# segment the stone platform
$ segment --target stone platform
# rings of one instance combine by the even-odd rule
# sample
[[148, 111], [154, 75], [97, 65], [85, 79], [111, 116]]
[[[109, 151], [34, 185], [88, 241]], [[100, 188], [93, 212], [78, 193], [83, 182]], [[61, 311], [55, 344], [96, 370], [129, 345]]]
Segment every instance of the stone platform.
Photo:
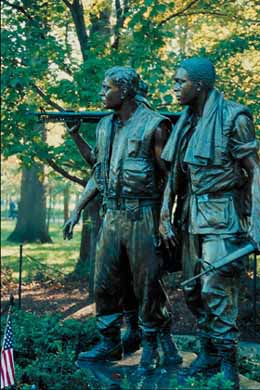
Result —
[[[92, 390], [100, 389], [109, 390], [191, 390], [201, 390], [199, 383], [197, 388], [188, 386], [184, 387], [178, 386], [177, 379], [177, 369], [175, 368], [162, 366], [157, 368], [154, 374], [147, 377], [141, 377], [136, 375], [136, 369], [140, 359], [141, 349], [135, 353], [129, 356], [124, 358], [120, 361], [113, 363], [105, 363], [99, 364], [89, 363], [79, 364], [79, 368], [84, 369], [87, 375], [90, 380], [89, 387]], [[242, 375], [240, 375], [240, 390], [260, 390], [260, 383], [249, 379]], [[181, 352], [184, 360], [182, 367], [188, 367], [197, 354], [190, 352]], [[223, 390], [219, 387], [213, 387], [217, 390]], [[210, 386], [211, 379], [209, 377], [208, 382]], [[213, 389], [212, 385], [210, 388]]]

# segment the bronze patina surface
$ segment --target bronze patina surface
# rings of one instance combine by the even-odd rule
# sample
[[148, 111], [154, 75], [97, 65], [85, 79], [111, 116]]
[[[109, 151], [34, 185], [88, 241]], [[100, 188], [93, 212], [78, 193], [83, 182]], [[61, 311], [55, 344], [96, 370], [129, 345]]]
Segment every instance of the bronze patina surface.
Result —
[[166, 307], [166, 298], [159, 281], [161, 258], [158, 248], [159, 236], [158, 229], [160, 204], [166, 173], [165, 165], [159, 157], [170, 130], [170, 123], [168, 119], [149, 109], [145, 104], [137, 103], [135, 96], [137, 91], [138, 77], [135, 71], [130, 68], [115, 67], [106, 73], [101, 94], [106, 108], [114, 109], [114, 113], [102, 119], [97, 128], [96, 161], [91, 178], [72, 216], [65, 226], [64, 233], [65, 238], [71, 238], [73, 227], [78, 220], [80, 212], [92, 198], [101, 193], [103, 197], [103, 207], [104, 217], [99, 236], [96, 255], [95, 288], [95, 297], [97, 312], [97, 325], [102, 337], [101, 341], [93, 350], [79, 354], [80, 361], [120, 358], [122, 352], [120, 340], [120, 327], [122, 320], [122, 299], [126, 291], [131, 291], [131, 285], [139, 307], [139, 321], [144, 337], [144, 350], [140, 364], [144, 369], [153, 370], [157, 365], [157, 334], [163, 330], [164, 346], [171, 347], [178, 360], [181, 359], [170, 336], [166, 336], [170, 331], [171, 316]]
[[[194, 58], [183, 61], [176, 73], [174, 90], [180, 105], [187, 106], [174, 129], [162, 154], [162, 158], [171, 163], [171, 171], [165, 192], [161, 215], [160, 230], [167, 245], [176, 245], [177, 229], [182, 232], [182, 259], [185, 279], [192, 277], [217, 260], [234, 251], [249, 240], [248, 234], [249, 226], [256, 226], [257, 215], [248, 206], [250, 197], [255, 210], [260, 208], [259, 197], [255, 183], [259, 183], [259, 165], [257, 153], [258, 145], [255, 136], [251, 114], [246, 107], [224, 99], [223, 95], [214, 88], [215, 70], [210, 61], [204, 58]], [[239, 281], [241, 273], [245, 270], [246, 256], [221, 269], [203, 276], [195, 282], [186, 286], [184, 290], [187, 304], [196, 317], [202, 348], [201, 354], [189, 372], [190, 376], [201, 371], [205, 372], [211, 367], [221, 371], [238, 386], [237, 363], [236, 351], [237, 347], [238, 331], [237, 324]], [[170, 217], [174, 198], [177, 202], [178, 213], [172, 227]], [[251, 236], [259, 249], [259, 230], [251, 228]]]

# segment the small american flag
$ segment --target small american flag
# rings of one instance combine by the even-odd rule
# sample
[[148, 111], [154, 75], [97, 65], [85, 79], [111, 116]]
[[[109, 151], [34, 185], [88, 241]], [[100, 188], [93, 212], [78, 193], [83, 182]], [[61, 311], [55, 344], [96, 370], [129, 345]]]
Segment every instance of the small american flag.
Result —
[[10, 315], [10, 311], [7, 319], [7, 323], [4, 336], [2, 349], [1, 352], [1, 389], [3, 389], [8, 386], [14, 385], [15, 381], [14, 359], [13, 358], [13, 339], [12, 324]]

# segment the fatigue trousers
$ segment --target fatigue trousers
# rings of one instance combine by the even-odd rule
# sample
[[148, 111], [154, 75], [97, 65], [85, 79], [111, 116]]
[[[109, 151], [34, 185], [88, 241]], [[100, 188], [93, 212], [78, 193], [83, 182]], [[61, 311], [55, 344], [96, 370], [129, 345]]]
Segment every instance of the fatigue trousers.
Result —
[[[166, 307], [166, 297], [161, 287], [158, 279], [161, 265], [161, 259], [157, 252], [158, 234], [158, 210], [155, 210], [154, 206], [145, 206], [140, 208], [139, 218], [133, 219], [129, 218], [128, 211], [119, 209], [107, 210], [100, 230], [96, 253], [95, 286], [95, 296], [97, 321], [99, 329], [104, 332], [120, 320], [122, 309], [122, 303], [126, 304], [127, 291], [128, 287], [130, 292], [129, 303], [133, 300], [131, 293], [132, 288], [137, 299], [139, 308], [139, 322], [144, 331], [155, 331], [159, 328], [169, 326], [171, 317]], [[129, 283], [133, 283], [133, 285], [129, 287]], [[122, 302], [122, 296], [124, 296], [124, 302]]]
[[[226, 340], [227, 342], [236, 343], [238, 336], [238, 330], [236, 322], [238, 313], [238, 300], [240, 275], [245, 268], [246, 256], [231, 264], [226, 266], [222, 269], [203, 276], [192, 285], [185, 288], [185, 294], [187, 305], [196, 317], [200, 335], [215, 340]], [[243, 242], [243, 237], [236, 235], [194, 235], [186, 233], [183, 242], [182, 254], [184, 263], [184, 279], [189, 278], [200, 272], [210, 264], [214, 264], [215, 261], [232, 252], [238, 248]], [[199, 257], [202, 260], [198, 261]]]

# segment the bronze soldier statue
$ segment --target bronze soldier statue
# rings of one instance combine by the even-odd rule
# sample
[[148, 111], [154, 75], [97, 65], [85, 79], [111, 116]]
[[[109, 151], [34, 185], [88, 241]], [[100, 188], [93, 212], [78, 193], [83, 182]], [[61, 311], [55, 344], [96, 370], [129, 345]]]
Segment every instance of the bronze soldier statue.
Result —
[[[124, 289], [122, 299], [122, 305], [124, 318], [126, 326], [126, 330], [122, 334], [121, 338], [124, 354], [132, 353], [136, 351], [140, 348], [141, 338], [138, 323], [138, 303], [133, 290], [133, 282], [131, 278], [124, 273], [121, 277], [125, 276], [125, 280], [123, 283]], [[96, 162], [96, 156], [94, 150], [84, 139], [79, 133], [80, 125], [80, 121], [73, 124], [67, 124], [68, 131], [78, 148], [85, 161], [92, 167]], [[148, 91], [148, 86], [139, 76], [138, 85], [138, 89], [135, 98], [138, 104], [144, 104], [150, 109], [150, 105], [146, 98]]]
[[[162, 154], [163, 159], [171, 163], [171, 170], [166, 187], [161, 211], [160, 230], [167, 246], [175, 246], [178, 239], [177, 227], [181, 232], [184, 279], [190, 278], [216, 260], [233, 251], [248, 240], [248, 222], [254, 223], [255, 213], [251, 214], [247, 207], [250, 194], [253, 202], [260, 200], [256, 198], [256, 187], [251, 184], [260, 180], [257, 150], [258, 146], [255, 136], [251, 115], [246, 107], [224, 99], [223, 95], [214, 88], [215, 78], [215, 70], [213, 64], [206, 58], [194, 57], [183, 61], [176, 72], [174, 90], [179, 104], [186, 107], [170, 137]], [[239, 388], [237, 352], [238, 332], [237, 324], [239, 281], [240, 275], [244, 270], [246, 258], [242, 258], [217, 272], [212, 272], [200, 278], [199, 282], [187, 287], [184, 292], [188, 306], [196, 317], [201, 348], [198, 356], [186, 372], [182, 372], [184, 378], [207, 372], [211, 369], [222, 372], [225, 379], [232, 381], [235, 389]], [[171, 212], [175, 197], [177, 198], [178, 218], [171, 225]], [[252, 235], [259, 248], [260, 236]]]
[[102, 97], [106, 109], [114, 109], [114, 113], [102, 119], [97, 126], [96, 162], [93, 175], [86, 187], [73, 214], [64, 229], [64, 237], [71, 238], [73, 227], [77, 222], [81, 211], [91, 199], [101, 192], [103, 199], [104, 218], [100, 232], [96, 253], [95, 293], [97, 327], [101, 335], [101, 341], [89, 351], [80, 353], [77, 362], [120, 359], [122, 354], [120, 335], [120, 329], [122, 318], [122, 307], [121, 300], [124, 280], [128, 277], [133, 280], [134, 293], [137, 298], [139, 307], [139, 322], [142, 330], [143, 350], [138, 372], [144, 374], [152, 372], [157, 366], [159, 362], [157, 339], [159, 334], [165, 363], [178, 364], [182, 361], [170, 333], [171, 323], [171, 316], [166, 307], [166, 298], [158, 279], [162, 260], [158, 252], [159, 235], [158, 228], [161, 197], [164, 186], [166, 171], [160, 155], [169, 133], [170, 125], [168, 119], [149, 109], [143, 104], [138, 104], [135, 98], [138, 85], [138, 75], [131, 67], [114, 67], [106, 72], [102, 88]]

